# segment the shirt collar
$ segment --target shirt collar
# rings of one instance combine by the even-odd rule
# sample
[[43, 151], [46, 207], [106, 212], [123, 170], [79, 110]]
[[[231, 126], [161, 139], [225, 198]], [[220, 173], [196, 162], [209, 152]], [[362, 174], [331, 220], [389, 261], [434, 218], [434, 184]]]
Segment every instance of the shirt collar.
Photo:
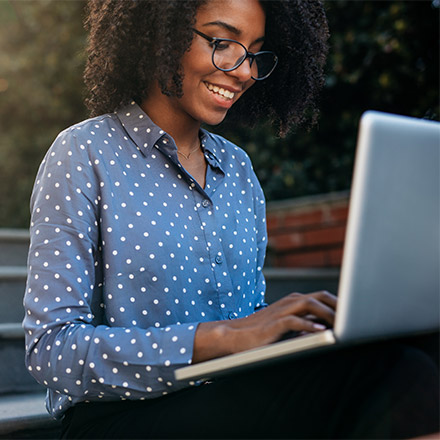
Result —
[[[148, 157], [155, 145], [169, 155], [177, 160], [177, 148], [172, 137], [153, 122], [150, 118], [135, 101], [133, 101], [115, 112], [122, 125], [130, 137], [144, 155]], [[209, 132], [200, 128], [200, 136], [202, 148], [210, 165], [221, 168], [220, 162], [216, 154], [215, 142]]]
[[127, 133], [142, 153], [146, 156], [150, 154], [152, 149], [157, 142], [167, 134], [152, 121], [149, 117], [140, 107], [136, 102], [132, 101], [131, 103], [123, 107], [115, 112], [122, 125], [125, 129]]
[[211, 166], [216, 167], [223, 171], [221, 164], [221, 160], [218, 159], [217, 153], [216, 144], [214, 140], [212, 139], [212, 135], [206, 130], [200, 128], [200, 136], [202, 148], [205, 154], [206, 159]]

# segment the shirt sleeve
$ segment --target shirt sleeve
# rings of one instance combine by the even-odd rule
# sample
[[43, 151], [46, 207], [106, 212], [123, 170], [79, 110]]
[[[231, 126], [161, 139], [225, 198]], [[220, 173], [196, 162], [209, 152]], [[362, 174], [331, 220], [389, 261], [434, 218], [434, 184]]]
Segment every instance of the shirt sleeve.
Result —
[[[25, 311], [24, 326], [26, 337], [26, 366], [38, 382], [70, 399], [92, 400], [119, 397], [133, 399], [156, 397], [189, 385], [175, 382], [173, 371], [177, 368], [191, 363], [196, 322], [158, 328], [114, 327], [105, 322], [103, 295], [106, 291], [100, 254], [100, 180], [96, 174], [86, 143], [82, 144], [74, 130], [70, 129], [60, 134], [48, 152], [39, 169], [31, 199], [31, 241], [28, 260], [28, 277], [24, 301]], [[80, 179], [71, 177], [81, 175]]]

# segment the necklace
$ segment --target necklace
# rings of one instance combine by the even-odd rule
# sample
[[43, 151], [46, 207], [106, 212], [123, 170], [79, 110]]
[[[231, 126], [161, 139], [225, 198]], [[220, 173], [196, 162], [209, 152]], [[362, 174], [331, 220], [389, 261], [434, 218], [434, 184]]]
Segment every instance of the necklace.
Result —
[[200, 149], [200, 143], [198, 143], [198, 145], [186, 155], [178, 150], [177, 149], [177, 153], [184, 157], [187, 160], [189, 160], [190, 156], [195, 152]]

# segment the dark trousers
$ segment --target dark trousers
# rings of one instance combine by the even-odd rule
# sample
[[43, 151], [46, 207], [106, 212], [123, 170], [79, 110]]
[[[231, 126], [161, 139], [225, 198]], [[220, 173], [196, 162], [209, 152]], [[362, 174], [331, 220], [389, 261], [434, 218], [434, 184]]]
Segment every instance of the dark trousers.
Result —
[[371, 438], [409, 438], [439, 431], [439, 381], [438, 366], [422, 351], [400, 344], [383, 343], [321, 352], [267, 367], [263, 367], [219, 379], [212, 383], [179, 391], [159, 398], [142, 401], [123, 401], [80, 404], [69, 410], [63, 422], [62, 438], [150, 439], [161, 438], [294, 438], [304, 439]]

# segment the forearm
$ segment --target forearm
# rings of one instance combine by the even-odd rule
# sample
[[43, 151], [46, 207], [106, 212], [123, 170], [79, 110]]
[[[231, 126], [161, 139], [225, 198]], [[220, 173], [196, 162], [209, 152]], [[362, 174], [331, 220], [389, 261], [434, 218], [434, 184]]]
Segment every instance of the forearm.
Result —
[[273, 323], [269, 326], [259, 320], [259, 311], [247, 317], [231, 320], [204, 322], [200, 323], [197, 328], [194, 339], [192, 363], [196, 363], [236, 353], [263, 345], [274, 341], [273, 331], [268, 331], [268, 327], [274, 327]]
[[192, 363], [196, 363], [223, 356], [230, 354], [234, 352], [233, 346], [234, 334], [235, 333], [229, 321], [214, 321], [210, 322], [203, 322], [198, 325], [195, 335], [193, 352]]

